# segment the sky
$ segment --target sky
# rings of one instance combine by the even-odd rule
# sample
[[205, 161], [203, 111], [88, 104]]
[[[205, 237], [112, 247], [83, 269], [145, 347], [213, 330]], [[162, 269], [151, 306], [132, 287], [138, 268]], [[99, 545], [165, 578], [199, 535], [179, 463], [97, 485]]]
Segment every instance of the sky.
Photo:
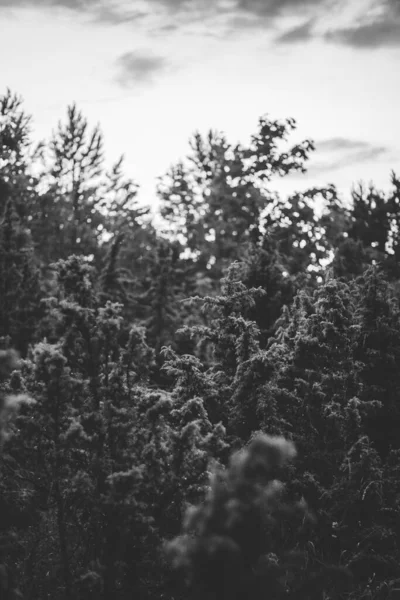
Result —
[[0, 94], [8, 88], [24, 97], [26, 111], [33, 115], [34, 139], [48, 139], [60, 119], [65, 119], [67, 105], [75, 101], [92, 126], [99, 123], [104, 134], [106, 158], [110, 163], [125, 155], [125, 171], [141, 185], [140, 197], [144, 202], [156, 205], [156, 181], [169, 167], [189, 153], [188, 140], [195, 131], [206, 133], [210, 128], [225, 132], [231, 143], [247, 143], [256, 131], [259, 117], [266, 114], [275, 119], [294, 117], [298, 127], [291, 140], [314, 139], [316, 147], [306, 175], [298, 174], [274, 184], [283, 195], [315, 185], [336, 184], [344, 196], [358, 181], [373, 182], [380, 188], [388, 188], [392, 169], [400, 175], [400, 0], [0, 0]]

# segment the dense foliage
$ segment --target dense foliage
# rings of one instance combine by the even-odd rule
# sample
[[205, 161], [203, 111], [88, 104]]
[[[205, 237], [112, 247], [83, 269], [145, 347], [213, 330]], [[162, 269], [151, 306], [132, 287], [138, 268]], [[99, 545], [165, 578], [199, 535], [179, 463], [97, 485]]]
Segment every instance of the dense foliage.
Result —
[[9, 600], [159, 599], [240, 600], [247, 598], [386, 599], [400, 586], [400, 267], [400, 182], [393, 173], [390, 193], [356, 187], [350, 205], [344, 205], [332, 185], [283, 198], [269, 187], [272, 180], [306, 168], [313, 142], [288, 145], [295, 122], [262, 118], [248, 145], [233, 145], [220, 133], [193, 136], [189, 156], [159, 180], [160, 226], [154, 227], [148, 210], [139, 204], [137, 185], [124, 175], [122, 158], [108, 171], [104, 164], [102, 131], [91, 128], [76, 106], [71, 106], [50, 140], [35, 147], [21, 99], [9, 91], [0, 97], [0, 597]]

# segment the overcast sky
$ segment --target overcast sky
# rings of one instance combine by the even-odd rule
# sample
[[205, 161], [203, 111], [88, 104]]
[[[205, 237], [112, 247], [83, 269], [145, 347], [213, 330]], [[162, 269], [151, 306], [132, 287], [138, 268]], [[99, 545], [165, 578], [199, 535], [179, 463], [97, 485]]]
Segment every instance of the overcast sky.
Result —
[[34, 133], [37, 138], [48, 138], [60, 118], [64, 117], [67, 105], [75, 101], [93, 126], [99, 121], [104, 133], [106, 154], [110, 162], [125, 152], [127, 172], [142, 186], [142, 196], [147, 202], [154, 199], [155, 180], [188, 151], [188, 139], [195, 129], [205, 132], [210, 128], [224, 131], [232, 142], [246, 142], [256, 129], [258, 117], [266, 113], [275, 118], [294, 117], [299, 125], [294, 139], [313, 138], [317, 147], [306, 178], [300, 176], [280, 186], [283, 193], [315, 184], [336, 183], [341, 190], [349, 189], [353, 182], [374, 180], [379, 187], [387, 186], [391, 170], [400, 171], [400, 0], [60, 0], [0, 0], [0, 61], [1, 85], [23, 95], [27, 111], [34, 115]]

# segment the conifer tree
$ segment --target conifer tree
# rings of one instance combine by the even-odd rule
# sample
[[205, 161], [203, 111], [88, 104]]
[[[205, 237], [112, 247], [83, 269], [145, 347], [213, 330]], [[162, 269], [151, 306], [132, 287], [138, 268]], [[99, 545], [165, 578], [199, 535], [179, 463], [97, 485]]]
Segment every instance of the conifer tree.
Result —
[[[284, 492], [284, 486], [275, 478], [281, 468], [296, 455], [294, 444], [280, 437], [272, 437], [264, 434], [257, 437], [243, 450], [233, 455], [226, 470], [216, 469], [213, 474], [205, 501], [202, 505], [191, 507], [187, 512], [183, 527], [183, 534], [168, 544], [167, 549], [175, 568], [180, 570], [185, 578], [191, 597], [200, 600], [239, 600], [246, 598], [262, 599], [268, 594], [276, 598], [286, 597], [295, 598], [310, 594], [314, 598], [321, 598], [342, 588], [347, 576], [345, 571], [323, 568], [316, 572], [308, 571], [304, 553], [308, 534], [301, 536], [301, 526], [312, 519], [304, 502], [288, 502]], [[291, 526], [296, 532], [294, 539], [287, 535]]]
[[[379, 415], [386, 390], [379, 395], [369, 376], [373, 377], [371, 360], [380, 369], [379, 354], [373, 347], [368, 351], [369, 344], [378, 338], [374, 333], [390, 315], [396, 321], [395, 310], [386, 299], [385, 309], [377, 310], [385, 285], [366, 274], [367, 290], [362, 282], [349, 284], [328, 277], [323, 285], [310, 297], [303, 292], [295, 299], [290, 315], [285, 317], [267, 352], [268, 358], [274, 369], [268, 382], [262, 386], [258, 413], [267, 429], [273, 423], [280, 422], [281, 431], [294, 440], [301, 451], [301, 457], [291, 483], [292, 488], [304, 496], [316, 513], [318, 526], [312, 539], [310, 559], [349, 567], [353, 573], [357, 597], [370, 591], [378, 594], [387, 578], [394, 580], [399, 574], [392, 554], [398, 549], [384, 540], [393, 539], [393, 521], [386, 517], [396, 509], [393, 503], [393, 468], [397, 446], [392, 446], [391, 466], [385, 467], [378, 453], [379, 433], [375, 436], [372, 425]], [[392, 343], [388, 328], [382, 327], [382, 343]], [[394, 349], [380, 356], [390, 357]], [[373, 310], [366, 310], [365, 306], [374, 306]], [[366, 328], [366, 313], [370, 322]]]
[[100, 294], [103, 299], [118, 302], [125, 306], [128, 305], [132, 310], [132, 305], [136, 302], [131, 291], [134, 283], [128, 270], [119, 266], [119, 259], [125, 235], [121, 233], [113, 238], [104, 266], [100, 274], [99, 280]]
[[[26, 589], [34, 589], [44, 595], [57, 588], [59, 597], [117, 597], [124, 599], [133, 594], [156, 593], [167, 576], [158, 551], [163, 538], [177, 534], [185, 502], [197, 500], [204, 488], [207, 463], [212, 455], [219, 456], [225, 449], [223, 426], [211, 422], [200, 398], [165, 392], [149, 387], [154, 353], [146, 344], [144, 330], [137, 326], [127, 328], [123, 322], [120, 305], [102, 302], [97, 295], [93, 279], [94, 271], [82, 258], [73, 256], [56, 264], [58, 295], [46, 301], [50, 313], [47, 326], [51, 343], [43, 342], [36, 346], [31, 357], [26, 363], [22, 385], [37, 399], [37, 406], [25, 409], [17, 419], [19, 434], [13, 441], [14, 456], [26, 477], [35, 472], [32, 492], [42, 511], [31, 539], [25, 539], [26, 551], [32, 558], [29, 573], [21, 565], [21, 578]], [[38, 546], [38, 537], [44, 528], [47, 532]], [[45, 548], [52, 548], [49, 557], [45, 556]], [[159, 569], [159, 577], [154, 578], [154, 569]]]
[[16, 563], [20, 558], [18, 550], [21, 543], [18, 537], [21, 533], [21, 529], [29, 525], [29, 516], [27, 519], [27, 504], [25, 498], [25, 489], [18, 484], [17, 475], [10, 463], [5, 446], [6, 442], [12, 434], [15, 416], [21, 404], [27, 404], [35, 402], [26, 395], [9, 393], [8, 382], [12, 373], [16, 373], [19, 367], [17, 354], [13, 351], [1, 349], [0, 354], [0, 596], [6, 600], [15, 600], [20, 597], [20, 592], [16, 569]]
[[65, 259], [72, 254], [80, 254], [93, 258], [99, 266], [104, 255], [102, 248], [105, 236], [111, 238], [124, 232], [133, 235], [142, 225], [142, 219], [148, 212], [148, 208], [137, 206], [136, 199], [138, 186], [123, 173], [123, 156], [107, 171], [104, 164], [103, 135], [98, 125], [90, 131], [88, 121], [75, 105], [68, 106], [66, 123], [60, 122], [48, 144], [46, 155], [44, 178], [48, 189], [41, 195], [42, 212], [41, 219], [37, 226], [43, 235], [45, 231], [50, 239], [48, 246], [47, 262], [61, 258]]
[[[160, 232], [137, 202], [137, 185], [124, 175], [122, 158], [107, 172], [104, 167], [102, 137], [73, 105], [43, 152], [31, 144], [29, 119], [19, 98], [9, 91], [0, 98], [0, 589], [1, 598], [72, 600], [157, 600], [187, 596], [174, 585], [175, 576], [160, 550], [166, 541], [176, 566], [183, 569], [193, 598], [305, 597], [317, 600], [387, 600], [400, 582], [399, 521], [399, 393], [400, 327], [398, 253], [400, 181], [393, 173], [390, 192], [360, 187], [352, 191], [352, 204], [345, 208], [333, 185], [283, 197], [270, 190], [273, 179], [304, 169], [313, 144], [307, 141], [285, 150], [285, 141], [296, 124], [263, 118], [249, 144], [233, 146], [222, 134], [194, 135], [189, 159], [173, 168], [159, 186], [165, 228]], [[336, 587], [337, 566], [351, 569], [355, 580], [352, 592]], [[298, 502], [303, 496], [314, 512], [315, 528], [297, 527], [307, 512]], [[175, 540], [188, 505], [183, 535]], [[299, 451], [298, 461], [290, 463], [294, 443]], [[228, 460], [230, 452], [245, 446], [245, 450]], [[13, 347], [24, 357], [18, 363]]]
[[159, 237], [154, 239], [153, 246], [146, 256], [142, 274], [138, 279], [138, 292], [136, 296], [137, 306], [136, 314], [141, 320], [146, 329], [148, 341], [158, 353], [164, 345], [176, 344], [175, 333], [180, 324], [184, 322], [187, 312], [180, 301], [192, 293], [195, 288], [195, 282], [192, 273], [191, 265], [181, 258], [181, 247], [179, 243], [175, 243], [163, 238]]
[[122, 232], [126, 235], [135, 236], [140, 230], [149, 214], [149, 208], [145, 206], [141, 205], [137, 202], [138, 186], [133, 180], [125, 175], [124, 170], [124, 156], [122, 155], [104, 175], [101, 192], [102, 199], [99, 205], [99, 210], [107, 216], [106, 222], [103, 224], [109, 233], [115, 235]]
[[241, 279], [247, 288], [261, 288], [266, 292], [256, 297], [254, 307], [247, 311], [247, 317], [256, 323], [260, 330], [260, 346], [265, 348], [276, 327], [276, 323], [279, 318], [284, 307], [291, 304], [299, 283], [296, 276], [292, 276], [286, 271], [285, 260], [279, 252], [276, 245], [270, 237], [264, 236], [260, 244], [250, 246], [243, 257], [241, 268]]
[[[221, 282], [221, 294], [216, 296], [194, 297], [187, 301], [188, 306], [200, 304], [202, 313], [208, 317], [206, 325], [185, 326], [177, 333], [188, 335], [197, 340], [199, 355], [205, 364], [195, 369], [197, 379], [197, 369], [204, 369], [204, 379], [210, 380], [208, 386], [203, 385], [204, 390], [208, 388], [210, 396], [206, 401], [210, 414], [223, 421], [229, 435], [243, 442], [257, 427], [257, 418], [255, 412], [255, 398], [248, 392], [250, 379], [259, 375], [266, 369], [259, 346], [259, 330], [256, 324], [247, 318], [248, 312], [254, 309], [256, 300], [265, 293], [261, 288], [247, 288], [241, 281], [241, 263], [233, 263], [229, 269], [227, 275]], [[253, 366], [258, 374], [253, 374]]]
[[381, 269], [371, 267], [357, 280], [358, 286], [358, 335], [355, 341], [355, 357], [362, 365], [360, 376], [362, 384], [361, 400], [378, 402], [380, 406], [379, 412], [370, 416], [369, 425], [366, 431], [382, 459], [392, 449], [399, 449], [397, 432], [400, 419], [398, 408], [398, 397], [400, 389], [399, 371], [397, 367], [399, 359], [400, 314], [397, 293], [385, 278]]
[[88, 123], [76, 106], [68, 106], [66, 125], [59, 123], [58, 128], [50, 142], [50, 148], [52, 164], [50, 173], [54, 183], [54, 200], [63, 205], [63, 211], [65, 218], [62, 235], [65, 236], [66, 252], [63, 257], [78, 252], [81, 244], [84, 249], [84, 253], [92, 253], [96, 248], [96, 228], [102, 224], [96, 206], [99, 201], [97, 183], [103, 169], [103, 138], [98, 126], [89, 133]]
[[0, 227], [0, 284], [1, 288], [0, 299], [0, 336], [9, 338], [11, 344], [25, 356], [29, 345], [33, 341], [42, 313], [40, 302], [41, 293], [38, 270], [36, 266], [29, 231], [24, 230], [14, 209], [13, 201], [9, 199], [6, 205], [5, 212]]
[[[131, 386], [144, 379], [152, 358], [140, 332], [133, 329], [130, 333], [122, 330], [119, 307], [109, 302], [102, 306], [97, 300], [91, 276], [92, 269], [81, 259], [73, 257], [57, 265], [60, 298], [49, 298], [51, 334], [57, 341], [53, 344], [41, 343], [34, 349], [32, 360], [27, 362], [25, 384], [37, 400], [36, 407], [18, 417], [20, 436], [15, 438], [16, 454], [36, 474], [34, 491], [38, 500], [45, 494], [43, 519], [36, 528], [46, 527], [48, 533], [39, 552], [43, 558], [33, 566], [31, 575], [23, 573], [27, 585], [39, 587], [43, 595], [58, 586], [60, 597], [74, 597], [78, 594], [101, 593], [107, 598], [116, 591], [120, 574], [118, 564], [123, 559], [127, 540], [133, 535], [131, 545], [137, 543], [132, 529], [142, 522], [142, 510], [135, 511], [136, 502], [134, 492], [140, 481], [140, 468], [135, 464], [129, 436], [133, 421], [131, 402]], [[58, 564], [62, 566], [62, 585], [55, 584], [59, 577]], [[123, 545], [115, 547], [117, 537], [122, 535]], [[44, 560], [45, 548], [53, 550]], [[125, 513], [130, 505], [129, 518]], [[46, 576], [43, 567], [52, 575]]]
[[23, 111], [22, 98], [8, 90], [0, 98], [0, 215], [4, 212], [7, 201], [12, 199], [19, 218], [23, 220], [24, 226], [28, 224], [28, 218], [32, 216], [35, 212], [36, 195], [35, 190], [36, 181], [31, 172], [32, 163], [36, 162], [40, 154], [40, 144], [35, 149], [31, 140], [31, 117]]

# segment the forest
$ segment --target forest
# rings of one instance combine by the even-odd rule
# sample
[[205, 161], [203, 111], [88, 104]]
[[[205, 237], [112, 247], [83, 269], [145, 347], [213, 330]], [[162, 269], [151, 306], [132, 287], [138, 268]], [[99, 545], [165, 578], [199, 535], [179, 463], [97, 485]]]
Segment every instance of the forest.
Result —
[[282, 197], [271, 184], [296, 172], [305, 172], [315, 144], [310, 140], [291, 144], [296, 121], [262, 116], [248, 144], [232, 144], [223, 133], [193, 134], [186, 157], [158, 179], [158, 217], [140, 202], [139, 186], [126, 175], [123, 159], [106, 168], [102, 130], [91, 125], [75, 104], [70, 106], [47, 142], [34, 143], [31, 118], [18, 94], [7, 90], [0, 101], [0, 600], [281, 600], [386, 600], [400, 595], [400, 179], [392, 172], [388, 192], [356, 183], [346, 203], [332, 184]]

